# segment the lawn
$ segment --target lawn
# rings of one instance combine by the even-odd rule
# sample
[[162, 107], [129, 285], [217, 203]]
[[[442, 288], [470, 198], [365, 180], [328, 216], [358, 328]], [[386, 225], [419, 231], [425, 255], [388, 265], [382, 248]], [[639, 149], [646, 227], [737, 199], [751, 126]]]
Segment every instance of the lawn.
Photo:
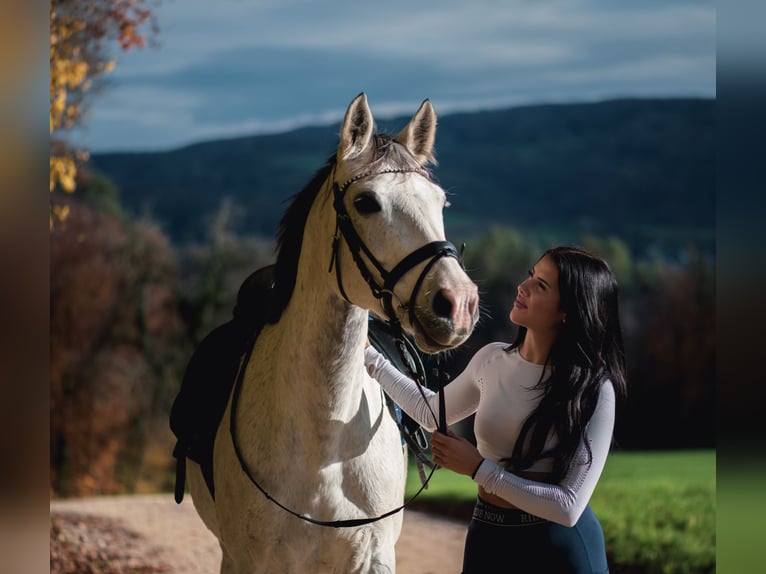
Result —
[[[604, 529], [608, 553], [613, 572], [655, 574], [706, 574], [715, 572], [716, 529], [715, 525], [716, 459], [714, 450], [692, 450], [688, 451], [616, 451], [611, 454], [591, 504]], [[418, 496], [414, 507], [455, 516], [468, 522], [471, 507], [476, 495], [476, 486], [469, 478], [441, 469], [435, 472], [427, 489]], [[421, 485], [413, 465], [408, 476], [407, 497], [411, 497]]]

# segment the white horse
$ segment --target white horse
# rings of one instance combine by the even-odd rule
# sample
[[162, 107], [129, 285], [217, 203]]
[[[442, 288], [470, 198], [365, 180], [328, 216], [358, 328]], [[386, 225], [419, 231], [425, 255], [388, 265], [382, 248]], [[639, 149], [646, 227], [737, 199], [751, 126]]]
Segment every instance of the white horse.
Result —
[[[235, 412], [236, 438], [230, 433], [231, 397], [216, 436], [214, 459], [215, 498], [211, 497], [198, 465], [189, 459], [188, 484], [198, 514], [219, 540], [223, 553], [221, 573], [395, 573], [395, 546], [402, 524], [401, 511], [366, 525], [336, 528], [313, 524], [281, 509], [274, 501], [312, 520], [327, 521], [376, 517], [403, 504], [406, 466], [399, 430], [387, 408], [379, 386], [367, 375], [363, 360], [369, 311], [400, 323], [424, 352], [435, 353], [457, 346], [469, 338], [478, 317], [478, 291], [452, 253], [438, 252], [445, 242], [442, 214], [446, 193], [430, 179], [425, 167], [431, 161], [437, 117], [427, 99], [396, 138], [374, 133], [373, 119], [364, 94], [358, 95], [347, 108], [336, 153], [291, 204], [281, 222], [275, 284], [279, 299], [278, 321], [263, 328], [247, 362]], [[402, 266], [384, 289], [385, 275], [410, 254], [423, 248], [420, 253]], [[238, 460], [235, 439], [244, 465], [274, 502], [253, 484]]]

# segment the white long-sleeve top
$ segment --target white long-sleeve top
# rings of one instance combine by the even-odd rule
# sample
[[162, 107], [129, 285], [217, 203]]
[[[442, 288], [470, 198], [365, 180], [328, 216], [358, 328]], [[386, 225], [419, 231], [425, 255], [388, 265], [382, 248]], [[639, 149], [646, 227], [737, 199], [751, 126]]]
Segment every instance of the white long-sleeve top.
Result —
[[[526, 512], [566, 526], [574, 525], [588, 504], [603, 470], [611, 443], [615, 414], [615, 395], [613, 385], [608, 379], [603, 382], [595, 411], [586, 429], [586, 438], [591, 448], [592, 458], [589, 464], [585, 442], [580, 443], [571, 468], [557, 485], [525, 479], [505, 470], [499, 463], [500, 459], [510, 456], [523, 423], [542, 398], [541, 391], [534, 389], [543, 374], [543, 366], [526, 361], [517, 350], [506, 351], [507, 343], [490, 343], [476, 353], [464, 371], [444, 388], [446, 424], [452, 424], [475, 413], [474, 431], [479, 452], [484, 458], [474, 477], [474, 481], [490, 493], [500, 497]], [[439, 415], [438, 394], [424, 387], [425, 401], [416, 383], [398, 370], [373, 347], [365, 349], [365, 363], [370, 373], [397, 404], [425, 429], [434, 432]], [[527, 470], [545, 472], [552, 470], [553, 458], [545, 458], [538, 461]], [[550, 434], [543, 451], [557, 445], [556, 434]]]

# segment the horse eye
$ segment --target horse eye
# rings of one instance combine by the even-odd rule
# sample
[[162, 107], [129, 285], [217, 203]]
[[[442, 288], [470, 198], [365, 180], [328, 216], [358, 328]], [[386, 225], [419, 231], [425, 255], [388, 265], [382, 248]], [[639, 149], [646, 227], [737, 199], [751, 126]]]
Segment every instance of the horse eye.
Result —
[[367, 193], [363, 193], [354, 199], [354, 205], [356, 210], [362, 215], [366, 215], [378, 212], [382, 209], [380, 205], [373, 195]]

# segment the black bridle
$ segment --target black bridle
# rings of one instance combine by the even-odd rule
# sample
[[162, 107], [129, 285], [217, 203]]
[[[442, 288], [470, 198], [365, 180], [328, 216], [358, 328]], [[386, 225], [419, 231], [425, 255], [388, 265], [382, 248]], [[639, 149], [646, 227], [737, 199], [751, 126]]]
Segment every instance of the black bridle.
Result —
[[[435, 241], [424, 245], [403, 258], [391, 271], [387, 271], [362, 240], [356, 231], [344, 203], [345, 193], [352, 184], [366, 178], [389, 173], [416, 173], [430, 180], [429, 172], [421, 168], [392, 168], [384, 170], [360, 173], [340, 185], [335, 180], [333, 186], [334, 200], [333, 204], [336, 214], [336, 229], [334, 233], [329, 271], [335, 266], [337, 283], [342, 296], [350, 303], [343, 286], [340, 266], [337, 262], [341, 235], [345, 241], [362, 277], [368, 284], [374, 297], [381, 299], [388, 321], [395, 333], [401, 336], [401, 325], [393, 307], [394, 287], [407, 272], [422, 262], [430, 258], [417, 280], [408, 302], [402, 304], [409, 312], [410, 324], [414, 325], [415, 300], [423, 281], [433, 265], [442, 257], [453, 257], [459, 260], [457, 248], [450, 241]], [[366, 259], [374, 266], [381, 278], [382, 286], [375, 278], [360, 254], [365, 254]]]
[[[338, 287], [345, 300], [351, 303], [343, 287], [338, 255], [340, 238], [343, 237], [362, 276], [369, 286], [373, 295], [382, 301], [391, 333], [403, 363], [407, 365], [410, 377], [415, 381], [421, 394], [425, 397], [423, 389], [426, 379], [423, 367], [411, 343], [407, 341], [393, 307], [393, 288], [406, 273], [420, 263], [430, 258], [417, 280], [409, 301], [402, 306], [408, 307], [410, 322], [414, 325], [414, 302], [426, 275], [433, 265], [443, 257], [453, 257], [460, 260], [457, 249], [449, 241], [434, 241], [423, 246], [406, 256], [389, 272], [379, 262], [357, 233], [344, 204], [345, 193], [350, 185], [362, 179], [388, 173], [417, 173], [430, 180], [428, 172], [423, 169], [412, 168], [408, 169], [389, 169], [373, 172], [363, 172], [339, 185], [333, 176], [334, 207], [336, 214], [336, 229], [334, 233], [329, 273], [335, 265]], [[243, 455], [236, 437], [236, 415], [239, 397], [246, 368], [254, 347], [254, 340], [241, 363], [233, 391], [230, 415], [230, 432], [235, 453], [242, 469], [256, 488], [270, 501], [283, 510], [295, 517], [315, 525], [339, 528], [363, 526], [396, 514], [403, 509], [426, 488], [437, 466], [432, 464], [430, 473], [416, 493], [402, 505], [375, 517], [328, 521], [319, 520], [292, 510], [277, 500], [266, 491], [255, 478]], [[446, 433], [443, 384], [439, 391], [439, 419], [432, 413], [440, 431]], [[362, 252], [379, 273], [383, 284], [379, 284], [361, 256]]]

